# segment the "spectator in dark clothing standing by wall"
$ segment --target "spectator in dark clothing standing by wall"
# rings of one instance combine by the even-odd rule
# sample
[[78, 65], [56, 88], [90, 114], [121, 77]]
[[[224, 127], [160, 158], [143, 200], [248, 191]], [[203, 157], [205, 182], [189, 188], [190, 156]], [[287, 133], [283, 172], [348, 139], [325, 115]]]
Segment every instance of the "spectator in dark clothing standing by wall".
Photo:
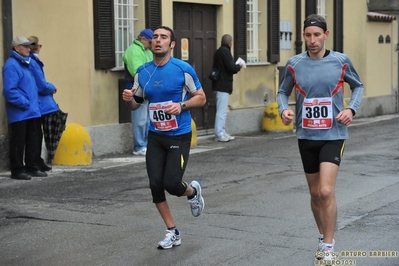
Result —
[[10, 141], [10, 158], [11, 178], [22, 180], [30, 180], [32, 176], [47, 176], [46, 172], [41, 172], [35, 162], [35, 159], [38, 151], [37, 142], [38, 135], [37, 132], [37, 120], [40, 119], [40, 113], [38, 99], [38, 90], [34, 78], [30, 69], [30, 45], [34, 43], [22, 36], [16, 36], [12, 42], [12, 51], [3, 68], [3, 93], [6, 103], [6, 109], [10, 132], [9, 131]]
[[216, 106], [215, 129], [215, 141], [226, 142], [234, 140], [234, 137], [228, 134], [225, 129], [226, 118], [226, 114], [228, 106], [228, 99], [233, 90], [233, 74], [238, 73], [243, 65], [242, 63], [236, 65], [231, 54], [231, 49], [233, 42], [232, 35], [226, 34], [222, 36], [220, 48], [215, 52], [213, 62], [213, 69], [219, 70], [218, 80], [212, 82], [212, 90], [215, 91], [216, 99]]

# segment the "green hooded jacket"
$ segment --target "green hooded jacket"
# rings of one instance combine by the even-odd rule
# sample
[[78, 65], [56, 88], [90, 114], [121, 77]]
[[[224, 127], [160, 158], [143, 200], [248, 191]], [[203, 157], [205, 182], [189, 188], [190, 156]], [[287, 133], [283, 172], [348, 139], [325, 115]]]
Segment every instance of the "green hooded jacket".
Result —
[[133, 43], [127, 48], [123, 56], [123, 62], [125, 63], [130, 74], [134, 77], [135, 74], [138, 68], [145, 63], [146, 63], [153, 60], [153, 55], [150, 49], [145, 49], [144, 45], [137, 39], [135, 39]]

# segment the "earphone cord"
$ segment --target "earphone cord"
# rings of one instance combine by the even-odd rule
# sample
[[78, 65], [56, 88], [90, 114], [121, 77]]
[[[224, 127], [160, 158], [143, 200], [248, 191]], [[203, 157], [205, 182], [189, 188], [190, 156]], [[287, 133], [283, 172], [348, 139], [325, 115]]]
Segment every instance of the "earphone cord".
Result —
[[155, 64], [155, 60], [154, 63], [156, 66], [156, 67], [152, 73], [151, 75], [150, 72], [147, 70], [145, 64], [144, 66], [144, 70], [148, 71], [147, 72], [150, 76], [143, 89], [145, 95], [145, 89], [146, 87], [149, 83], [150, 82], [153, 75], [157, 69], [160, 64], [161, 64], [168, 54], [169, 53], [170, 53], [172, 49], [169, 49], [169, 50], [164, 56], [160, 62], [159, 64]]

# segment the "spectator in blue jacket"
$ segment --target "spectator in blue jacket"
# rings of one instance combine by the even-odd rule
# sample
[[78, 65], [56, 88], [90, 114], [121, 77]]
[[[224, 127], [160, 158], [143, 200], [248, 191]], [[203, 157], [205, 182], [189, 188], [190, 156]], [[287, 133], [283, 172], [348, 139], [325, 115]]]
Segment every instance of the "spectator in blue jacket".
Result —
[[37, 121], [40, 117], [40, 113], [38, 99], [38, 91], [35, 80], [30, 69], [30, 59], [29, 55], [31, 42], [26, 37], [18, 36], [12, 40], [12, 51], [3, 68], [3, 96], [5, 97], [7, 117], [9, 125], [10, 149], [9, 154], [10, 158], [11, 178], [21, 180], [30, 180], [32, 176], [47, 176], [47, 174], [39, 170], [35, 162], [35, 158], [38, 152], [37, 141]]
[[40, 171], [48, 171], [52, 168], [45, 164], [44, 160], [41, 156], [42, 145], [43, 141], [43, 128], [42, 128], [44, 117], [49, 115], [59, 110], [58, 104], [54, 101], [53, 95], [56, 91], [56, 87], [51, 83], [46, 80], [43, 68], [44, 66], [43, 62], [39, 58], [39, 54], [41, 50], [42, 46], [39, 42], [39, 38], [35, 36], [31, 36], [27, 39], [32, 42], [30, 55], [31, 59], [31, 70], [33, 74], [38, 88], [39, 98], [39, 107], [41, 118], [38, 122], [37, 126], [38, 128], [38, 153], [36, 158], [36, 162], [39, 167]]

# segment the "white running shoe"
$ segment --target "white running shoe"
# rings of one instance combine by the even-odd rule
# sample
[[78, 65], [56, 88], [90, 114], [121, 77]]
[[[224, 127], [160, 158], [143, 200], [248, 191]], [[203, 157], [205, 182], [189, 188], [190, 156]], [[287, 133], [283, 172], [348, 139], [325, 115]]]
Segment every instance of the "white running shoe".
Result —
[[318, 260], [318, 264], [316, 265], [321, 265], [326, 266], [335, 265], [336, 254], [335, 256], [334, 251], [335, 240], [333, 239], [332, 247], [327, 247], [324, 242], [322, 245], [321, 250], [320, 252], [319, 250], [320, 246], [320, 242], [318, 247], [318, 251], [316, 254], [316, 259]]
[[137, 151], [133, 151], [133, 155], [144, 156], [146, 155], [147, 148], [142, 148], [142, 149]]
[[235, 139], [235, 137], [230, 135], [230, 134], [225, 133], [225, 137], [226, 135], [229, 139], [231, 141]]
[[173, 247], [173, 246], [177, 246], [181, 245], [180, 231], [177, 230], [179, 234], [176, 234], [176, 233], [175, 229], [171, 230], [165, 230], [167, 231], [166, 235], [164, 239], [158, 243], [158, 249], [169, 249]]
[[336, 265], [335, 262], [335, 256], [333, 250], [334, 249], [330, 249], [323, 251], [324, 255], [324, 257], [320, 260], [320, 264], [318, 265], [329, 266]]
[[190, 204], [192, 214], [194, 217], [198, 217], [202, 212], [204, 208], [205, 205], [204, 200], [202, 196], [202, 186], [200, 182], [195, 180], [190, 183], [190, 186], [196, 190], [196, 194], [194, 198], [190, 199], [188, 199], [188, 201]]
[[321, 260], [323, 258], [322, 253], [324, 249], [324, 245], [323, 240], [319, 238], [319, 240], [317, 250], [315, 256], [315, 257], [317, 260]]
[[216, 141], [221, 142], [229, 142], [230, 140], [230, 139], [226, 134], [218, 137], [215, 137], [215, 141], [218, 142]]

